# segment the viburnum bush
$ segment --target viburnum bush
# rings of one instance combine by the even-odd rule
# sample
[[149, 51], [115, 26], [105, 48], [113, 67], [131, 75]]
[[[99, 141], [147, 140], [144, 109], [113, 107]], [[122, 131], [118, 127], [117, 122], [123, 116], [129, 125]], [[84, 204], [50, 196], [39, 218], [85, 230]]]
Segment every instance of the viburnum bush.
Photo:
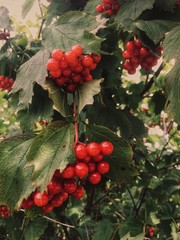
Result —
[[[179, 130], [180, 112], [179, 107], [180, 85], [180, 23], [180, 1], [142, 0], [60, 0], [42, 1], [25, 0], [21, 10], [24, 19], [35, 3], [39, 6], [39, 15], [35, 23], [27, 22], [24, 27], [10, 16], [7, 8], [0, 5], [0, 174], [0, 239], [23, 240], [55, 240], [60, 239], [75, 240], [164, 239], [179, 239], [179, 162]], [[30, 31], [33, 25], [37, 29], [36, 33]]]

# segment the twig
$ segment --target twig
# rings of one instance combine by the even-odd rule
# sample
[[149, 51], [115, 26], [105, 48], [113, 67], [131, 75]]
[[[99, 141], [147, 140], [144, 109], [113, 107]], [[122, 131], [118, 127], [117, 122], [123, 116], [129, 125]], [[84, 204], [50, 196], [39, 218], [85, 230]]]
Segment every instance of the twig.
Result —
[[127, 185], [126, 188], [129, 194], [131, 199], [134, 206], [134, 208], [137, 212], [137, 207], [131, 192], [129, 188], [128, 187]]
[[41, 15], [42, 19], [40, 27], [38, 34], [38, 40], [40, 38], [43, 26], [45, 21], [42, 9], [41, 4], [41, 0], [38, 0], [38, 3]]
[[46, 216], [41, 216], [44, 218], [50, 221], [63, 226], [70, 228], [75, 228], [75, 226], [63, 223], [53, 219]]
[[78, 132], [78, 128], [77, 113], [77, 109], [76, 102], [75, 93], [73, 93], [73, 109], [74, 115], [73, 113], [75, 124], [74, 122], [75, 128], [75, 145], [77, 143], [79, 139]]
[[139, 205], [136, 210], [136, 214], [137, 216], [139, 212], [143, 203], [146, 196], [146, 195], [148, 188], [149, 187], [145, 187], [143, 190], [142, 196], [140, 201]]
[[108, 191], [93, 204], [96, 205], [100, 203], [98, 202], [100, 202], [106, 198], [111, 192], [117, 189], [118, 191], [119, 186], [116, 186], [112, 188]]

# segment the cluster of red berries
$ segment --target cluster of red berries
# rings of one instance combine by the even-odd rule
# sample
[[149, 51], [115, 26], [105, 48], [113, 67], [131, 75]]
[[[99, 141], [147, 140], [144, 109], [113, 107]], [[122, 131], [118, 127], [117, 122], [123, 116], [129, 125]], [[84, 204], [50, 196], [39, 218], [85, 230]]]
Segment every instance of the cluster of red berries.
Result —
[[89, 81], [93, 80], [93, 78], [90, 71], [95, 70], [97, 65], [101, 59], [101, 56], [96, 54], [83, 54], [83, 48], [79, 45], [74, 45], [70, 51], [64, 53], [59, 49], [55, 49], [52, 53], [52, 58], [49, 59], [47, 63], [47, 70], [49, 70], [51, 76], [57, 86], [63, 87], [66, 92], [73, 93], [77, 88], [78, 84], [81, 84], [87, 81]]
[[12, 215], [11, 214], [9, 210], [6, 205], [0, 205], [0, 213], [1, 217], [4, 217]]
[[76, 199], [81, 199], [85, 193], [84, 189], [80, 182], [86, 177], [90, 183], [94, 184], [98, 184], [101, 179], [101, 174], [106, 174], [109, 170], [109, 163], [103, 160], [103, 155], [110, 155], [113, 151], [113, 145], [109, 142], [105, 141], [100, 144], [93, 142], [89, 143], [87, 146], [83, 144], [79, 144], [75, 146], [75, 154], [77, 158], [76, 162], [73, 164], [68, 164], [61, 173], [60, 170], [56, 170], [51, 181], [47, 187], [47, 190], [42, 193], [36, 190], [30, 195], [28, 199], [24, 199], [21, 205], [24, 209], [30, 208], [34, 205], [42, 208], [42, 209], [46, 214], [52, 211], [54, 207], [60, 207], [68, 198], [70, 195]]
[[107, 13], [108, 16], [116, 15], [120, 7], [118, 0], [102, 0], [102, 4], [97, 5], [96, 8], [96, 12], [101, 13], [105, 13], [103, 12]]
[[14, 83], [14, 80], [11, 78], [6, 77], [2, 75], [0, 77], [0, 89], [2, 89], [2, 91], [9, 90], [7, 91], [11, 91], [12, 87]]
[[77, 162], [78, 169], [75, 165], [75, 171], [79, 171], [75, 173], [79, 175], [80, 179], [81, 178], [85, 177], [87, 174], [87, 179], [90, 183], [94, 184], [98, 184], [101, 180], [101, 175], [106, 173], [109, 172], [110, 167], [108, 162], [104, 160], [103, 161], [104, 156], [111, 155], [114, 149], [112, 143], [107, 141], [104, 141], [99, 144], [95, 142], [92, 142], [86, 145], [82, 144], [78, 144], [75, 148], [75, 154], [77, 158]]
[[147, 237], [151, 237], [150, 238], [154, 236], [155, 227], [151, 226], [146, 226], [146, 233]]
[[153, 66], [157, 65], [157, 62], [160, 57], [162, 50], [160, 47], [156, 49], [155, 54], [142, 44], [139, 39], [137, 39], [133, 41], [128, 41], [126, 45], [126, 50], [122, 52], [122, 57], [126, 60], [123, 64], [123, 68], [128, 71], [129, 74], [135, 74], [137, 69], [139, 65], [144, 69], [148, 71], [151, 71]]

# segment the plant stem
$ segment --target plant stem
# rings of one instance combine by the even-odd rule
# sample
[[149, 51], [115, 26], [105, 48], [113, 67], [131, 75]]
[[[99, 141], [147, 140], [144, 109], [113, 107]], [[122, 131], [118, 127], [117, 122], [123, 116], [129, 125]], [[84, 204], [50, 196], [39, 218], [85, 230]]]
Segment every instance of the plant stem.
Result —
[[74, 115], [73, 113], [74, 118], [75, 132], [75, 144], [78, 142], [79, 138], [78, 132], [78, 128], [77, 113], [77, 109], [76, 102], [75, 93], [73, 93], [73, 109]]
[[38, 0], [38, 3], [41, 15], [42, 19], [40, 27], [38, 34], [38, 40], [40, 38], [43, 26], [45, 21], [42, 9], [41, 4], [41, 0]]
[[137, 211], [137, 207], [131, 192], [129, 188], [128, 187], [127, 185], [126, 188], [129, 194], [131, 199], [134, 206], [135, 211]]

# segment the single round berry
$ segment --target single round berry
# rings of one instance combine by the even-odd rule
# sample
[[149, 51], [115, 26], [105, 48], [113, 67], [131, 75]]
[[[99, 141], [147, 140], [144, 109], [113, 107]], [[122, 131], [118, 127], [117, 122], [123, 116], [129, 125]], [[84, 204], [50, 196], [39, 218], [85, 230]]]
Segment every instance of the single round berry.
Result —
[[91, 173], [95, 171], [96, 169], [96, 164], [92, 161], [87, 164], [88, 168], [88, 172]]
[[81, 179], [85, 177], [88, 173], [88, 168], [86, 164], [81, 162], [76, 164], [74, 170], [75, 168], [75, 172], [76, 176], [77, 176]]
[[125, 59], [130, 59], [132, 56], [131, 52], [127, 50], [126, 50], [122, 53], [122, 57]]
[[87, 152], [89, 156], [94, 157], [98, 155], [99, 155], [101, 150], [100, 149], [100, 145], [99, 144], [95, 142], [92, 142], [88, 144], [86, 148], [87, 148]]
[[62, 70], [58, 69], [54, 71], [50, 71], [50, 75], [54, 78], [59, 78], [60, 77], [62, 72], [60, 71]]
[[76, 199], [81, 199], [84, 195], [85, 191], [83, 187], [79, 185], [79, 187], [78, 185], [76, 191], [71, 195]]
[[77, 185], [74, 179], [65, 179], [63, 185], [63, 187], [64, 191], [70, 194], [71, 194], [76, 191], [77, 187]]
[[94, 185], [99, 183], [101, 180], [101, 174], [98, 172], [92, 172], [94, 173], [90, 173], [88, 177], [88, 181], [93, 184], [94, 184]]
[[55, 83], [59, 86], [63, 86], [66, 82], [66, 78], [64, 76], [60, 76], [62, 77], [59, 77], [55, 79]]
[[69, 84], [67, 84], [65, 88], [65, 91], [69, 93], [74, 93], [75, 92], [77, 88], [77, 84], [71, 83]]
[[82, 64], [83, 66], [88, 68], [93, 64], [93, 60], [91, 56], [85, 55], [84, 55], [82, 59]]
[[73, 178], [75, 175], [75, 171], [74, 166], [69, 165], [67, 166], [66, 167], [62, 172], [61, 174], [63, 178], [68, 178], [66, 179], [70, 178]]
[[47, 204], [47, 205], [42, 207], [44, 213], [49, 213], [53, 211], [54, 206], [51, 204]]
[[52, 54], [52, 58], [57, 61], [63, 60], [62, 59], [64, 55], [63, 52], [59, 49], [54, 49], [56, 50], [53, 50]]
[[97, 167], [97, 171], [101, 174], [107, 174], [105, 173], [109, 172], [110, 167], [108, 162], [104, 161], [102, 161], [98, 163]]
[[41, 207], [47, 205], [49, 200], [48, 194], [46, 192], [40, 193], [41, 192], [36, 192], [34, 196], [34, 201], [35, 205]]
[[80, 57], [81, 56], [83, 52], [83, 47], [82, 49], [81, 45], [78, 44], [78, 45], [73, 46], [71, 51], [74, 55], [75, 54], [76, 57]]
[[99, 63], [101, 59], [101, 55], [96, 54], [92, 53], [91, 56], [93, 60], [93, 62], [97, 64], [98, 63]]
[[112, 143], [108, 141], [103, 141], [102, 143], [101, 141], [100, 147], [101, 153], [105, 155], [109, 155], [113, 152], [114, 148]]
[[53, 196], [56, 194], [61, 192], [62, 190], [62, 186], [61, 182], [56, 180], [56, 179], [53, 178], [49, 184], [47, 188], [48, 190], [48, 195]]
[[62, 205], [64, 201], [62, 194], [57, 194], [59, 195], [56, 195], [52, 198], [51, 203], [54, 207], [58, 207]]
[[31, 198], [27, 198], [29, 199], [24, 199], [22, 203], [21, 202], [21, 207], [25, 209], [27, 209], [31, 208], [34, 204], [34, 200]]
[[81, 144], [80, 144], [76, 145], [76, 146], [74, 150], [75, 150], [75, 155], [76, 155], [78, 159], [85, 159], [87, 156], [88, 155], [87, 152], [86, 146]]
[[59, 64], [57, 60], [56, 62], [56, 60], [51, 58], [52, 59], [50, 59], [47, 61], [47, 65], [46, 66], [49, 71], [55, 71], [59, 69]]
[[100, 4], [96, 6], [96, 12], [101, 13], [103, 12], [103, 6]]
[[67, 200], [69, 196], [67, 192], [64, 192], [62, 193], [63, 201], [66, 201]]
[[144, 57], [148, 55], [149, 51], [146, 47], [141, 47], [139, 53], [140, 51], [140, 55]]
[[68, 52], [67, 52], [64, 54], [64, 58], [67, 63], [69, 64], [77, 60], [77, 58], [75, 54], [70, 51]]

